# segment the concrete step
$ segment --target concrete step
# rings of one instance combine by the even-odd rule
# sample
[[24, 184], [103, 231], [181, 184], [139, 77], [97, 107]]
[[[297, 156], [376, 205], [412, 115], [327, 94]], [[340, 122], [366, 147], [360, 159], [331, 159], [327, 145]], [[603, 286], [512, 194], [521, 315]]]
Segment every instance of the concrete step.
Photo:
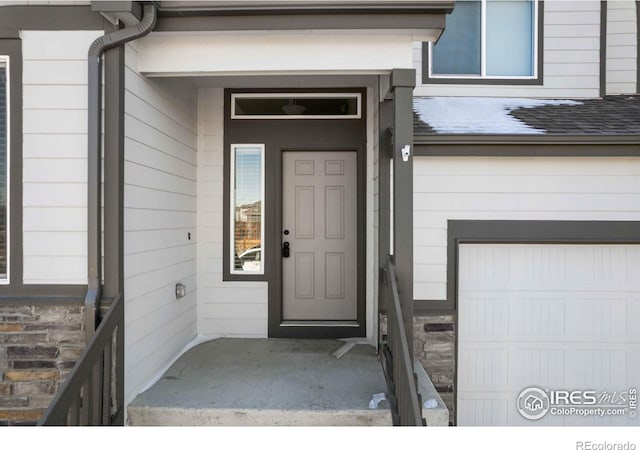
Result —
[[351, 411], [347, 410], [300, 410], [296, 411], [288, 410], [244, 409], [183, 408], [179, 407], [128, 407], [128, 425], [133, 426], [392, 426], [392, 421], [389, 409]]

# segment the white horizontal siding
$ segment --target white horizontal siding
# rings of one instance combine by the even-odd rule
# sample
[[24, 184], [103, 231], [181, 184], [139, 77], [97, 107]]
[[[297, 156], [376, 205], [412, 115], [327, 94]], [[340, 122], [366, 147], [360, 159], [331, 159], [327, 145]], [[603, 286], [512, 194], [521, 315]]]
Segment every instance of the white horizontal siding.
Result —
[[518, 158], [416, 157], [414, 163], [414, 284], [415, 299], [446, 299], [447, 220], [640, 220], [640, 158], [563, 158], [526, 157]]
[[[196, 196], [197, 192], [195, 104], [189, 95], [182, 95], [139, 74], [137, 70], [137, 52], [134, 46], [126, 45], [125, 92], [125, 181], [124, 208], [125, 334], [126, 340], [125, 395], [128, 402], [196, 334], [197, 282], [196, 241]], [[186, 285], [186, 296], [178, 301], [175, 297], [175, 286], [178, 281]]]
[[638, 64], [637, 57], [637, 25], [636, 2], [625, 0], [608, 0], [607, 5], [607, 58], [606, 65], [607, 73], [606, 94], [632, 94], [638, 92], [637, 77]]
[[222, 282], [223, 202], [222, 192], [223, 168], [223, 89], [204, 89], [199, 91], [198, 102], [198, 133], [199, 137], [198, 168], [198, 233], [199, 237], [198, 256], [198, 329], [200, 334], [216, 336], [251, 337], [267, 337], [267, 301], [268, 295], [266, 282]]
[[103, 32], [95, 31], [23, 31], [21, 35], [23, 50], [23, 213], [24, 283], [86, 284], [86, 188], [87, 166], [86, 159], [87, 99], [86, 56], [89, 46]]
[[414, 43], [414, 66], [417, 70], [417, 86], [413, 94], [420, 96], [485, 96], [508, 97], [559, 98], [593, 98], [599, 96], [600, 11], [600, 2], [594, 0], [574, 1], [557, 0], [544, 2], [544, 45], [543, 62], [544, 84], [540, 86], [512, 85], [452, 85], [422, 84], [422, 58], [421, 43]]

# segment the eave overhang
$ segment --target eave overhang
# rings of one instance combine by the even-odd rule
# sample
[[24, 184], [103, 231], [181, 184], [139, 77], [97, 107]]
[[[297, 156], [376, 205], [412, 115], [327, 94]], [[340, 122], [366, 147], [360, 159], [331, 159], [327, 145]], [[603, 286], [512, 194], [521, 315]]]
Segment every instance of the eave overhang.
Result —
[[489, 145], [512, 145], [516, 144], [523, 145], [531, 144], [544, 145], [576, 144], [585, 145], [601, 145], [605, 144], [609, 145], [630, 144], [640, 145], [640, 135], [636, 134], [615, 134], [605, 135], [567, 134], [565, 135], [553, 134], [540, 135], [536, 134], [439, 134], [417, 133], [413, 136], [415, 144], [420, 144], [457, 145], [461, 144], [470, 145], [474, 144]]
[[155, 31], [160, 32], [203, 31], [281, 31], [304, 30], [367, 30], [378, 32], [389, 30], [422, 37], [426, 40], [437, 38], [444, 29], [447, 15], [453, 10], [454, 1], [409, 0], [405, 1], [366, 1], [362, 0], [342, 1], [329, 0], [287, 1], [246, 1], [205, 1], [201, 2], [185, 1], [159, 1], [159, 19]]
[[304, 1], [296, 0], [276, 0], [272, 1], [238, 0], [228, 1], [156, 1], [161, 17], [212, 14], [221, 15], [248, 15], [263, 14], [267, 15], [280, 14], [294, 14], [298, 15], [309, 14], [392, 14], [402, 13], [406, 14], [427, 13], [450, 13], [454, 6], [454, 1], [438, 0], [308, 0]]
[[548, 135], [468, 134], [463, 135], [445, 134], [425, 134], [415, 133], [414, 138], [414, 155], [419, 156], [591, 156], [605, 157], [610, 156], [640, 156], [640, 135], [635, 134], [581, 135]]

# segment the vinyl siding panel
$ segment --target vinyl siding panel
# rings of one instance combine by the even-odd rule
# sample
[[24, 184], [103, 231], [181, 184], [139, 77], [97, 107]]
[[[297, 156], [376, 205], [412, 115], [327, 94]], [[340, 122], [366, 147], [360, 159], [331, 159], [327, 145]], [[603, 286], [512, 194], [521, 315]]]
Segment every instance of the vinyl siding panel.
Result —
[[86, 54], [90, 44], [103, 32], [95, 31], [23, 31], [21, 35], [23, 47], [23, 212], [24, 283], [30, 284], [86, 284], [86, 175], [87, 117]]
[[223, 221], [223, 89], [201, 89], [198, 95], [198, 131], [199, 141], [198, 164], [198, 232], [199, 237], [198, 256], [198, 329], [200, 334], [211, 336], [252, 337], [267, 337], [268, 321], [267, 312], [268, 286], [267, 282], [222, 282], [223, 263], [222, 233]]
[[428, 84], [422, 84], [422, 58], [421, 43], [414, 43], [414, 66], [417, 70], [417, 86], [413, 94], [420, 96], [485, 96], [508, 97], [557, 98], [593, 98], [599, 96], [600, 8], [600, 2], [592, 0], [582, 1], [558, 1], [545, 1], [544, 10], [544, 43], [543, 62], [544, 84], [540, 86]]
[[636, 1], [608, 0], [607, 5], [607, 58], [606, 62], [607, 74], [606, 93], [610, 95], [617, 94], [632, 94], [638, 92], [637, 79], [638, 62], [637, 57], [637, 26]]
[[[140, 75], [137, 69], [137, 52], [134, 45], [126, 45], [125, 91], [125, 183], [124, 203], [125, 339], [125, 397], [129, 402], [196, 334], [197, 282], [196, 242], [197, 144], [194, 97], [179, 89], [174, 89]], [[179, 281], [186, 285], [186, 297], [175, 299], [175, 285]]]
[[414, 295], [416, 299], [442, 300], [446, 298], [447, 220], [640, 220], [640, 158], [529, 158], [416, 157], [414, 163]]

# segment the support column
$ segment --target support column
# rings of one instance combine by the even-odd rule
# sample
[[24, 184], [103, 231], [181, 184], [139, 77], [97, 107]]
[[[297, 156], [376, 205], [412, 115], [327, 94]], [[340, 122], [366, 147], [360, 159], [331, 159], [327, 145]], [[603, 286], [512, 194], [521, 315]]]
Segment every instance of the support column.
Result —
[[105, 112], [104, 153], [103, 157], [104, 177], [104, 223], [103, 227], [104, 247], [104, 281], [103, 296], [108, 302], [124, 290], [123, 275], [123, 228], [124, 178], [124, 57], [125, 51], [123, 45], [109, 50], [105, 54]]
[[[394, 124], [392, 141], [393, 151], [393, 203], [394, 207], [393, 226], [394, 252], [395, 262], [398, 278], [398, 285], [402, 310], [410, 352], [412, 353], [413, 339], [413, 305], [414, 301], [413, 290], [413, 90], [415, 86], [416, 72], [412, 69], [393, 69], [391, 77], [391, 91], [393, 95], [393, 116]], [[410, 154], [405, 162], [403, 158], [403, 150], [408, 147]]]

